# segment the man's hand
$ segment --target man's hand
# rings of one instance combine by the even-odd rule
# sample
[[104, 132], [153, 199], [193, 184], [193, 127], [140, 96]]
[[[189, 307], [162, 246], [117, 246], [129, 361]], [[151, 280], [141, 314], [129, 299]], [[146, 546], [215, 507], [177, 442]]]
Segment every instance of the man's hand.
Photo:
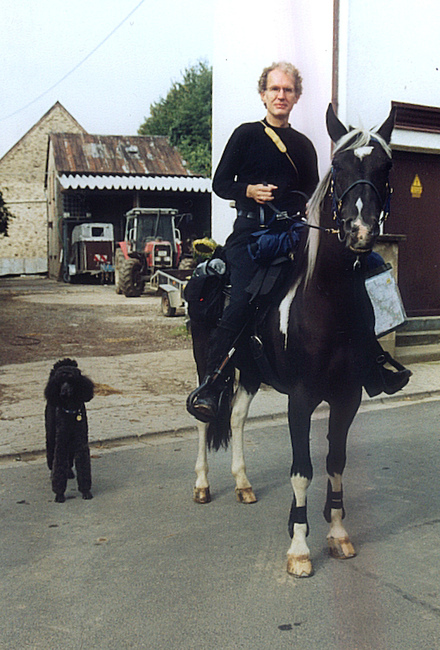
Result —
[[246, 197], [255, 200], [258, 204], [263, 204], [274, 199], [273, 190], [277, 190], [277, 186], [271, 185], [258, 184], [256, 185], [248, 185], [246, 191]]

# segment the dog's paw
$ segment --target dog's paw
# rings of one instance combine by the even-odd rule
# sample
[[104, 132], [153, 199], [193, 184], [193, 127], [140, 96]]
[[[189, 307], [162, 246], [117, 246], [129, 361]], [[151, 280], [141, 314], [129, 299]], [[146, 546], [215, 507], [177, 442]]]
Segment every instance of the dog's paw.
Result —
[[93, 498], [93, 496], [91, 492], [89, 491], [87, 491], [82, 493], [82, 498], [85, 500], [89, 500]]
[[64, 503], [65, 501], [65, 495], [63, 494], [57, 494], [55, 497], [55, 502], [60, 503]]

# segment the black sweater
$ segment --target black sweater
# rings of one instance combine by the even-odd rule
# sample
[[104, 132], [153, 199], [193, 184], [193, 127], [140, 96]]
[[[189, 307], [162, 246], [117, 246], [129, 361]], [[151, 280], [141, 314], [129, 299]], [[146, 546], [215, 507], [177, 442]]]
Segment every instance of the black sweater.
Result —
[[271, 127], [279, 136], [286, 146], [289, 154], [295, 164], [296, 171], [285, 154], [281, 152], [266, 133], [260, 121], [240, 125], [233, 133], [226, 146], [213, 178], [213, 190], [220, 198], [235, 200], [237, 209], [257, 212], [260, 206], [252, 199], [246, 198], [246, 187], [250, 184], [268, 183], [279, 187], [274, 192], [273, 203], [279, 211], [286, 210], [291, 214], [296, 212], [301, 205], [296, 194], [292, 194], [292, 190], [298, 190], [310, 197], [318, 182], [317, 157], [313, 144], [306, 136], [290, 127], [284, 128]]

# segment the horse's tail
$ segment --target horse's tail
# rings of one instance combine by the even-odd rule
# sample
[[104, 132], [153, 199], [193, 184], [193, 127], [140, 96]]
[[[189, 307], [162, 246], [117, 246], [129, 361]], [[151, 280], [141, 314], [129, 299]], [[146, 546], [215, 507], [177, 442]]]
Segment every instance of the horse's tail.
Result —
[[232, 401], [234, 389], [234, 382], [235, 370], [231, 363], [231, 368], [223, 371], [228, 373], [226, 387], [222, 394], [219, 404], [219, 410], [216, 419], [209, 423], [207, 431], [207, 441], [208, 449], [218, 451], [221, 447], [227, 449], [231, 436], [231, 428], [230, 423], [232, 408]]

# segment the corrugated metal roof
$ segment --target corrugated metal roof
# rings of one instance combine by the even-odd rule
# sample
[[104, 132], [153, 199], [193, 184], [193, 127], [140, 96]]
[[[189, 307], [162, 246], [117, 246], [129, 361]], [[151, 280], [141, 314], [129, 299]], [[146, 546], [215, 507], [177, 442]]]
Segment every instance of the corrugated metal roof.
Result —
[[171, 146], [167, 137], [163, 136], [119, 136], [93, 135], [85, 133], [54, 133], [50, 135], [56, 168], [58, 175], [67, 174], [95, 174], [102, 175], [106, 174], [121, 175], [151, 175], [192, 176], [176, 148]]
[[133, 175], [131, 176], [111, 175], [65, 174], [58, 176], [62, 189], [98, 189], [117, 190], [121, 189], [126, 190], [159, 190], [209, 192], [211, 191], [211, 179], [193, 176], [145, 176]]

